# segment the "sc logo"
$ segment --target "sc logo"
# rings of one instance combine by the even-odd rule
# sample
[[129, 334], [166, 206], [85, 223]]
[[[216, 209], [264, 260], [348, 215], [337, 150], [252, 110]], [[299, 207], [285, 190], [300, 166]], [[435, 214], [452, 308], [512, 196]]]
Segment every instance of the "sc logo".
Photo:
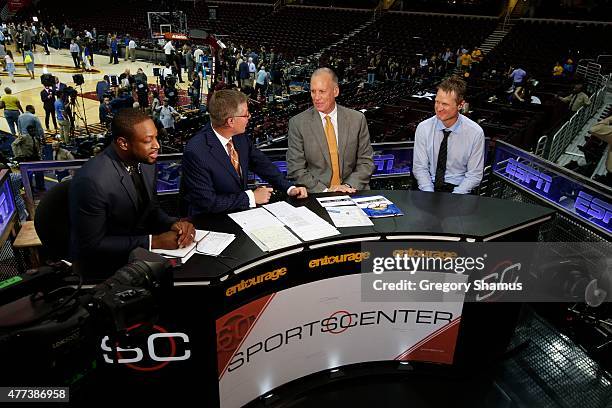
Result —
[[[109, 335], [102, 338], [100, 347], [103, 351], [103, 357], [105, 362], [109, 364], [126, 364], [128, 367], [138, 371], [155, 371], [161, 369], [171, 362], [176, 361], [183, 361], [191, 358], [191, 352], [188, 347], [189, 341], [189, 337], [184, 333], [170, 333], [161, 326], [154, 325], [153, 328], [159, 332], [147, 335], [146, 346], [147, 357], [141, 347], [123, 348], [116, 345], [116, 358], [113, 358], [115, 350], [109, 343]], [[182, 355], [177, 355], [177, 343], [176, 339], [180, 340], [184, 350]], [[128, 332], [139, 327], [141, 323], [128, 328]]]

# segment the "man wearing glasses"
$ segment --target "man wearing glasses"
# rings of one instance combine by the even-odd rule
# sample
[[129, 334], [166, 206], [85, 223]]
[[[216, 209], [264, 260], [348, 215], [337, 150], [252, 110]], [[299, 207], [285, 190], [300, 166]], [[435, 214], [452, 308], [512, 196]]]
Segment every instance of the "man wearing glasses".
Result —
[[233, 90], [219, 90], [212, 95], [208, 106], [211, 122], [187, 142], [183, 157], [183, 183], [182, 188], [189, 215], [208, 213], [222, 213], [252, 208], [259, 204], [268, 204], [273, 189], [268, 187], [259, 187], [253, 190], [247, 189], [247, 179], [248, 171], [252, 171], [275, 188], [286, 192], [290, 196], [300, 198], [308, 197], [305, 187], [297, 187], [287, 180], [272, 162], [254, 146], [249, 136], [244, 135], [250, 116], [246, 94]]

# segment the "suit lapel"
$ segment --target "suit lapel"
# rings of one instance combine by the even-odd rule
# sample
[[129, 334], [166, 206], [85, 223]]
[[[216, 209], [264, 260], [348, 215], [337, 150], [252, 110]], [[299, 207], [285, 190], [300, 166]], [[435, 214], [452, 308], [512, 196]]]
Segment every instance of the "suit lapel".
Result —
[[233, 166], [227, 152], [224, 148], [212, 129], [207, 134], [207, 141], [210, 148], [211, 155], [233, 178], [241, 187], [242, 185], [240, 179]]
[[323, 126], [321, 118], [317, 110], [314, 107], [312, 110], [313, 114], [312, 119], [310, 124], [311, 126], [312, 133], [314, 136], [321, 149], [322, 154], [328, 166], [331, 167], [331, 161], [329, 153], [329, 149], [327, 143], [326, 135]]
[[339, 162], [340, 178], [343, 179], [342, 174], [344, 166], [343, 160], [348, 141], [348, 121], [345, 115], [345, 112], [343, 108], [337, 105], [337, 117], [338, 129], [336, 129], [338, 136], [338, 148]]
[[131, 178], [129, 174], [121, 161], [114, 151], [112, 146], [108, 146], [108, 153], [111, 158], [111, 161], [117, 172], [120, 178], [121, 183], [132, 203], [136, 211], [138, 207], [137, 193], [135, 187]]
[[239, 137], [234, 136], [233, 139], [235, 148], [238, 153], [242, 176], [241, 181], [241, 185], [246, 188], [246, 180], [248, 177], [249, 166], [248, 141], [244, 138], [249, 137], [243, 134], [241, 135], [236, 135]]
[[152, 199], [154, 194], [153, 193], [153, 189], [156, 186], [152, 186], [149, 182], [151, 180], [156, 180], [156, 176], [151, 177], [151, 173], [157, 172], [156, 171], [156, 166], [154, 165], [141, 165], [141, 168], [143, 180], [149, 199]]

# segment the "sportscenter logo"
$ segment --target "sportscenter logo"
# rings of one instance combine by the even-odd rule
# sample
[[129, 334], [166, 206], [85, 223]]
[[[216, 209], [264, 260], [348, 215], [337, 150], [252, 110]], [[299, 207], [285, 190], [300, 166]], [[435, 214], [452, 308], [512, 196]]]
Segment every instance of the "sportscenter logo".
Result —
[[347, 253], [338, 255], [328, 256], [323, 256], [325, 257], [310, 260], [308, 264], [310, 269], [313, 269], [318, 267], [323, 266], [348, 262], [352, 262], [359, 263], [366, 259], [370, 258], [370, 252], [357, 252], [353, 253]]
[[239, 292], [244, 290], [250, 287], [258, 285], [270, 280], [275, 281], [287, 273], [287, 267], [283, 267], [278, 269], [264, 273], [249, 279], [243, 280], [239, 283], [226, 289], [225, 295], [228, 297], [232, 296]]
[[[393, 309], [389, 310], [369, 310], [358, 312], [351, 312], [344, 310], [335, 311], [328, 317], [319, 319], [280, 331], [260, 340], [255, 341], [234, 354], [227, 367], [227, 372], [232, 372], [252, 362], [255, 358], [265, 356], [270, 359], [270, 353], [296, 343], [302, 342], [321, 335], [339, 335], [354, 327], [373, 326], [382, 326], [391, 327], [396, 330], [411, 331], [415, 326], [426, 325], [444, 326], [451, 323], [455, 317], [452, 312], [441, 310], [409, 309]], [[228, 342], [223, 339], [231, 333], [218, 333], [217, 342], [221, 344]]]
[[[111, 364], [124, 364], [128, 367], [137, 371], [151, 372], [159, 370], [171, 362], [188, 360], [191, 356], [191, 352], [188, 347], [189, 343], [189, 338], [187, 334], [178, 332], [170, 333], [164, 328], [158, 325], [153, 325], [152, 328], [157, 331], [146, 336], [146, 347], [136, 347], [122, 348], [117, 344], [115, 348], [109, 344], [110, 340], [109, 336], [104, 336], [101, 341], [100, 346], [103, 353], [103, 358], [106, 363]], [[127, 332], [137, 329], [142, 324], [137, 324], [128, 328]], [[182, 349], [182, 355], [177, 352], [178, 348]]]

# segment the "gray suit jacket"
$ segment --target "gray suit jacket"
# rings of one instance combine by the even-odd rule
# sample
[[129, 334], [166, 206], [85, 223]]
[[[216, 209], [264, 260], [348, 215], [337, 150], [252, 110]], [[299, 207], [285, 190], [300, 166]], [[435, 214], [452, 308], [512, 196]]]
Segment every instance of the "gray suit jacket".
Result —
[[[313, 107], [291, 118], [289, 122], [287, 161], [288, 178], [295, 180], [296, 184], [304, 185], [309, 192], [322, 192], [327, 188], [331, 178], [331, 162], [324, 129], [319, 113]], [[341, 181], [358, 190], [368, 189], [370, 178], [374, 170], [373, 157], [373, 152], [366, 120], [364, 115], [360, 112], [337, 105], [339, 167], [341, 171]]]

